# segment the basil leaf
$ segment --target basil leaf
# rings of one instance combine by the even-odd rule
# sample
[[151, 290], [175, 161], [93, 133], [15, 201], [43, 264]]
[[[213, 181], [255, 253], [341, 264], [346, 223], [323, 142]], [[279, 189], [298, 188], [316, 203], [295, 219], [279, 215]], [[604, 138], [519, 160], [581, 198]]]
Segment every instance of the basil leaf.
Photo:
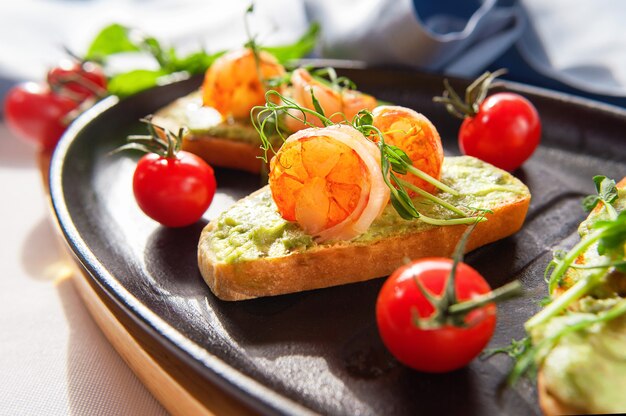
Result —
[[173, 69], [173, 72], [186, 71], [191, 74], [200, 74], [205, 72], [217, 58], [223, 55], [226, 51], [221, 51], [213, 54], [209, 54], [204, 51], [193, 53], [183, 58], [178, 58], [173, 54], [170, 55], [170, 64]]
[[108, 89], [111, 94], [116, 95], [122, 98], [132, 95], [144, 90], [158, 85], [158, 79], [163, 76], [168, 74], [168, 72], [161, 70], [150, 70], [140, 69], [124, 73], [119, 74], [111, 78], [108, 84]]
[[111, 24], [100, 31], [96, 36], [90, 45], [84, 59], [86, 60], [101, 61], [108, 56], [119, 53], [126, 52], [141, 51], [140, 47], [131, 40], [129, 35], [130, 29], [120, 24]]

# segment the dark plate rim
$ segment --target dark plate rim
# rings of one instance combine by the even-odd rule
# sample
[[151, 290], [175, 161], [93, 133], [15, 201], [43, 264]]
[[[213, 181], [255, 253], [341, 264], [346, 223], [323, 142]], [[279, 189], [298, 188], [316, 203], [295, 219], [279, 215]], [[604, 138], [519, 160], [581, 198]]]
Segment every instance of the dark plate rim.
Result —
[[[72, 123], [58, 144], [52, 156], [49, 174], [50, 197], [54, 215], [63, 236], [74, 257], [90, 277], [117, 306], [157, 342], [184, 362], [188, 364], [203, 378], [223, 389], [254, 410], [265, 413], [290, 414], [310, 414], [311, 410], [271, 389], [232, 367], [186, 337], [174, 327], [167, 323], [130, 293], [101, 263], [82, 238], [74, 224], [64, 197], [62, 179], [67, 154], [85, 128], [96, 119], [104, 116], [122, 101], [117, 97], [111, 96], [104, 99], [85, 112]], [[626, 119], [626, 109], [613, 105], [548, 89], [507, 81], [500, 81], [507, 90], [540, 97], [560, 103], [582, 107], [588, 110], [611, 114], [617, 117]], [[311, 61], [319, 66], [331, 65], [337, 68], [348, 68], [366, 71], [399, 72], [431, 77], [442, 82], [444, 75], [407, 69], [376, 67], [368, 67], [352, 61], [319, 61]], [[144, 91], [125, 100], [138, 99], [144, 95], [154, 94], [154, 90], [191, 81], [188, 79]], [[456, 77], [446, 77], [452, 80], [467, 82], [468, 80]]]
[[[89, 276], [118, 307], [162, 346], [186, 363], [191, 365], [204, 378], [222, 388], [253, 409], [258, 411], [285, 414], [306, 414], [311, 412], [301, 405], [279, 394], [246, 375], [233, 368], [186, 337], [144, 305], [123, 286], [101, 263], [82, 238], [74, 224], [65, 200], [62, 182], [65, 156], [78, 137], [81, 131], [97, 118], [104, 116], [121, 101], [118, 97], [111, 96], [104, 99], [88, 110], [75, 120], [59, 142], [53, 154], [50, 165], [49, 178], [50, 195], [53, 211], [60, 230], [73, 255]], [[149, 90], [140, 94], [150, 94]]]

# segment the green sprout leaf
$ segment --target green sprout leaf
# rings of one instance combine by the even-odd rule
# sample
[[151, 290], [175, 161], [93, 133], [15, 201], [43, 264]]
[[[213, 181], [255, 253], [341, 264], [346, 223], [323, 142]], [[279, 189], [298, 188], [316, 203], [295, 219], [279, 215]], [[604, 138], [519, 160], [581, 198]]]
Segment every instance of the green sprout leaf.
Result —
[[[325, 117], [327, 117], [326, 116], [322, 107], [315, 95], [313, 89], [310, 90], [312, 102], [316, 112]], [[333, 123], [328, 119], [324, 119], [320, 118], [325, 126], [329, 126]]]
[[161, 70], [146, 70], [140, 69], [124, 73], [118, 74], [111, 78], [108, 85], [108, 89], [111, 94], [116, 95], [123, 98], [153, 87], [158, 84], [159, 78], [169, 74], [165, 71]]
[[598, 241], [598, 254], [603, 255], [607, 255], [613, 259], [622, 259], [625, 257], [624, 248], [626, 241], [626, 211], [622, 211], [614, 221], [598, 221], [593, 225], [592, 229], [603, 230]]
[[443, 104], [448, 112], [459, 119], [463, 119], [466, 117], [475, 117], [481, 104], [487, 96], [489, 90], [493, 85], [496, 78], [506, 73], [506, 69], [500, 69], [493, 72], [485, 72], [480, 76], [466, 88], [464, 99], [456, 92], [447, 79], [444, 79], [444, 91], [442, 96], [433, 97], [433, 101]]
[[[419, 219], [429, 224], [441, 226], [465, 224], [469, 225], [487, 220], [484, 215], [476, 216], [468, 216], [461, 210], [424, 191], [419, 195], [454, 212], [460, 217], [444, 219], [432, 218], [422, 215], [415, 206], [405, 187], [405, 182], [397, 177], [395, 173], [402, 174], [410, 172], [428, 181], [443, 191], [458, 195], [457, 191], [414, 167], [411, 160], [406, 153], [396, 146], [390, 146], [385, 143], [383, 133], [376, 127], [368, 123], [373, 122], [373, 115], [368, 110], [363, 110], [350, 122], [344, 118], [340, 123], [350, 125], [360, 132], [368, 139], [374, 140], [373, 136], [377, 137], [381, 158], [381, 171], [383, 179], [390, 190], [390, 200], [392, 205], [401, 217], [408, 220]], [[325, 126], [336, 124], [325, 115], [313, 92], [311, 93], [314, 109], [303, 107], [273, 89], [266, 92], [266, 105], [254, 107], [251, 112], [251, 121], [261, 140], [262, 160], [268, 163], [268, 152], [275, 152], [270, 136], [276, 136], [286, 140], [285, 133], [281, 128], [282, 123], [276, 121], [288, 117], [296, 119], [310, 127], [315, 127], [307, 118], [311, 116], [318, 117]], [[271, 133], [267, 126], [274, 126], [275, 134]]]
[[130, 28], [119, 24], [112, 24], [102, 29], [96, 36], [91, 43], [84, 58], [87, 60], [102, 62], [107, 56], [125, 52], [134, 52], [142, 50], [137, 44], [130, 39]]
[[596, 186], [598, 193], [603, 200], [609, 203], [613, 203], [618, 197], [618, 193], [616, 185], [615, 180], [607, 178], [606, 176], [594, 176], [593, 180]]
[[223, 55], [226, 51], [221, 51], [211, 54], [204, 51], [198, 51], [190, 54], [182, 58], [177, 58], [176, 54], [172, 54], [169, 59], [169, 63], [172, 71], [175, 72], [185, 71], [192, 75], [204, 73], [213, 63], [218, 58]]
[[390, 145], [386, 145], [387, 155], [393, 171], [400, 174], [406, 174], [408, 171], [407, 167], [413, 163], [407, 154], [407, 153], [400, 148], [396, 146]]
[[390, 201], [392, 205], [397, 212], [403, 219], [407, 220], [411, 220], [419, 217], [420, 215], [415, 208], [407, 193], [403, 192], [392, 191], [390, 195]]
[[586, 212], [592, 211], [600, 202], [604, 203], [607, 210], [614, 216], [614, 210], [611, 204], [618, 198], [618, 193], [615, 180], [605, 177], [607, 176], [598, 175], [593, 177], [594, 182], [597, 194], [595, 195], [589, 195], [584, 198], [582, 202], [583, 207]]

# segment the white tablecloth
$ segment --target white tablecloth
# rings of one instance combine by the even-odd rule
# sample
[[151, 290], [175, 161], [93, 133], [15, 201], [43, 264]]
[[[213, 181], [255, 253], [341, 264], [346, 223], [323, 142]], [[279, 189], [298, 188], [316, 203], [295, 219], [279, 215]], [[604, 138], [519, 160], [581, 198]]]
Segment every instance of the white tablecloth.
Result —
[[55, 231], [38, 167], [35, 149], [10, 134], [4, 124], [0, 122], [0, 415], [165, 415], [165, 411], [139, 381], [108, 342], [92, 319], [69, 278], [70, 269], [63, 260], [62, 249]]

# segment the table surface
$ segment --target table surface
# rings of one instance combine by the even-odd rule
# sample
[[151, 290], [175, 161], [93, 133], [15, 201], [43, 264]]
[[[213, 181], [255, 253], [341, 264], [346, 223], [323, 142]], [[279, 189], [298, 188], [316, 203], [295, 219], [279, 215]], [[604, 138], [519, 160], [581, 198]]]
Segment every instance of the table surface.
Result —
[[7, 129], [5, 124], [0, 122], [0, 238], [0, 355], [0, 415], [24, 415], [28, 414], [69, 415], [97, 414], [102, 415], [163, 415], [168, 414], [134, 375], [100, 331], [82, 302], [70, 278], [73, 271], [65, 257], [48, 203], [37, 161], [37, 152], [35, 148], [13, 136]]

